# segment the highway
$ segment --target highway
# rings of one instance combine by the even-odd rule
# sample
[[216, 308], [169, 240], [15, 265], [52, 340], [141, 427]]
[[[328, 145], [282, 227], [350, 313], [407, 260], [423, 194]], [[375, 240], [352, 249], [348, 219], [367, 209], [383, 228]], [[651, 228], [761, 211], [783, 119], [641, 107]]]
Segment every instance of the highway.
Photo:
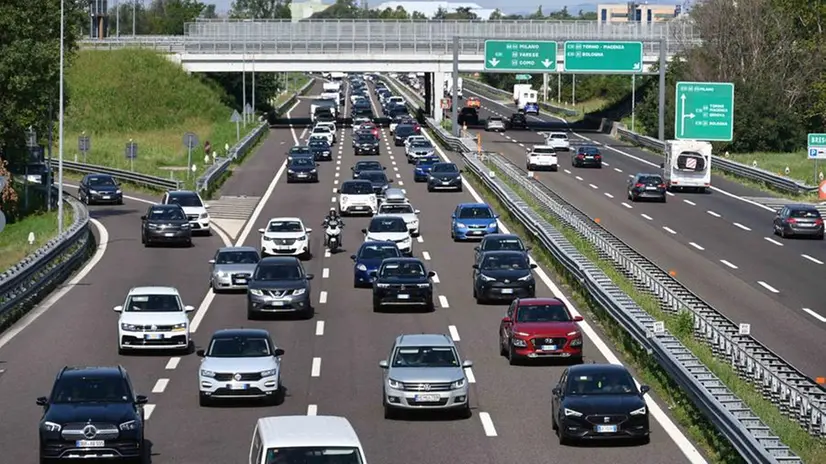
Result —
[[[601, 133], [572, 131], [572, 144], [596, 144], [603, 152], [604, 165], [603, 169], [573, 168], [568, 154], [559, 153], [560, 171], [535, 173], [538, 179], [593, 218], [598, 218], [603, 226], [663, 268], [676, 272], [676, 278], [734, 321], [750, 323], [753, 336], [813, 378], [825, 375], [818, 350], [826, 330], [826, 312], [822, 310], [824, 293], [820, 286], [826, 260], [826, 242], [813, 240], [788, 240], [772, 235], [773, 210], [742, 197], [768, 196], [717, 176], [713, 178], [714, 189], [709, 194], [669, 193], [667, 204], [631, 202], [626, 198], [626, 184], [632, 175], [639, 172], [658, 172], [663, 158]], [[543, 143], [543, 135], [534, 131], [511, 130], [505, 133], [482, 133], [484, 149], [500, 152], [525, 170], [526, 147]], [[465, 91], [482, 99], [481, 120], [492, 116], [509, 117], [514, 107]], [[568, 126], [553, 116], [541, 115], [533, 120], [559, 123], [560, 131]]]
[[[124, 206], [94, 206], [91, 214], [102, 223], [103, 258], [86, 276], [81, 273], [66, 294], [51, 306], [36, 310], [37, 320], [27, 320], [0, 338], [0, 391], [5, 419], [0, 425], [0, 446], [7, 462], [33, 462], [37, 455], [37, 423], [40, 412], [33, 399], [49, 392], [55, 374], [62, 365], [125, 365], [139, 393], [149, 395], [147, 437], [152, 443], [152, 463], [225, 463], [246, 461], [255, 420], [262, 416], [292, 414], [327, 414], [347, 416], [359, 434], [370, 462], [407, 464], [545, 462], [609, 462], [613, 463], [668, 462], [706, 462], [650, 397], [652, 437], [650, 445], [559, 447], [552, 432], [549, 411], [550, 392], [565, 367], [561, 365], [511, 367], [498, 353], [497, 328], [506, 306], [475, 305], [471, 290], [472, 243], [452, 243], [448, 231], [450, 214], [457, 203], [477, 201], [470, 187], [463, 193], [427, 193], [424, 184], [415, 184], [401, 148], [393, 147], [385, 128], [382, 135], [382, 154], [378, 157], [421, 214], [421, 235], [414, 244], [414, 253], [436, 274], [437, 311], [430, 314], [373, 314], [368, 289], [352, 289], [352, 253], [359, 246], [368, 218], [345, 218], [343, 251], [331, 256], [323, 250], [320, 223], [329, 208], [336, 205], [336, 188], [349, 177], [349, 167], [355, 162], [349, 128], [341, 128], [334, 161], [321, 163], [319, 184], [285, 184], [286, 151], [306, 138], [308, 127], [273, 129], [256, 154], [239, 167], [220, 193], [262, 198], [238, 237], [231, 237], [231, 243], [259, 246], [258, 230], [273, 216], [299, 216], [313, 230], [311, 245], [314, 256], [303, 265], [314, 276], [312, 296], [316, 311], [313, 320], [275, 320], [247, 322], [245, 295], [215, 295], [208, 291], [208, 259], [226, 241], [218, 235], [197, 238], [192, 249], [144, 249], [139, 242], [139, 216], [151, 199], [128, 199]], [[118, 356], [116, 345], [117, 314], [110, 308], [121, 303], [129, 287], [154, 284], [176, 286], [186, 302], [197, 307], [191, 321], [197, 348], [203, 348], [214, 330], [235, 327], [261, 327], [270, 330], [277, 345], [285, 350], [281, 374], [288, 391], [283, 405], [269, 406], [251, 403], [205, 408], [198, 406], [197, 375], [200, 358], [165, 354]], [[389, 421], [382, 417], [380, 360], [386, 358], [396, 335], [413, 332], [450, 333], [464, 358], [475, 362], [469, 371], [473, 417], [464, 421], [438, 416]], [[613, 362], [617, 359], [590, 324], [584, 322], [586, 361]], [[538, 268], [538, 296], [562, 296], [543, 270]], [[305, 119], [312, 97], [304, 97], [287, 116]], [[320, 94], [320, 83], [309, 94]]]

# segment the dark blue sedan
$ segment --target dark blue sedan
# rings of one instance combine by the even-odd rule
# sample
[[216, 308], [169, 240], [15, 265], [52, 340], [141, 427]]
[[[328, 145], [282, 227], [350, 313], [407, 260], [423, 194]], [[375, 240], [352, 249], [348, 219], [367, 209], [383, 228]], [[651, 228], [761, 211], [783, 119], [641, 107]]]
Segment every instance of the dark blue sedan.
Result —
[[441, 159], [437, 156], [427, 156], [418, 158], [414, 169], [414, 182], [426, 182], [429, 174], [434, 164], [440, 163]]
[[402, 257], [402, 254], [394, 242], [386, 241], [369, 241], [363, 243], [356, 254], [352, 255], [351, 258], [354, 262], [354, 287], [371, 287], [373, 279], [370, 275], [371, 272], [377, 271], [383, 260], [389, 258]]

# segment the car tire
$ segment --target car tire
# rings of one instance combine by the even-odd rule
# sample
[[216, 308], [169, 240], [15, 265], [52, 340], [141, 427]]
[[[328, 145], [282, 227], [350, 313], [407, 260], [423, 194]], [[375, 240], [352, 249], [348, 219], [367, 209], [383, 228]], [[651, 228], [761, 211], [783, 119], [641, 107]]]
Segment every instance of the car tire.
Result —
[[500, 356], [505, 357], [509, 356], [508, 355], [508, 351], [503, 343], [503, 341], [500, 336], [499, 343], [499, 348]]
[[129, 354], [129, 351], [120, 346], [118, 348], [118, 355], [125, 356]]
[[458, 413], [458, 417], [461, 419], [470, 419], [472, 416], [472, 411], [470, 406], [469, 399], [468, 400], [465, 406], [460, 409]]
[[815, 237], [817, 238], [815, 239], [820, 240], [824, 240], [824, 234], [821, 234]]
[[510, 366], [515, 366], [519, 364], [519, 360], [517, 355], [514, 353], [514, 349], [512, 344], [509, 344], [508, 353], [507, 357]]
[[667, 197], [664, 195], [661, 200], [661, 203], [667, 203]]
[[436, 311], [435, 302], [434, 304], [432, 298], [426, 306], [426, 312], [431, 313]]
[[597, 169], [602, 169], [602, 163], [599, 163], [596, 165]]
[[247, 311], [247, 320], [252, 321], [254, 321], [258, 319], [257, 315], [255, 312], [248, 308]]
[[565, 437], [563, 433], [559, 427], [557, 427], [556, 434], [557, 432], [558, 442], [560, 446], [567, 446], [570, 442], [570, 440], [566, 437]]
[[190, 239], [186, 241], [185, 247], [190, 248], [194, 246], [192, 240]]
[[398, 415], [397, 411], [393, 408], [385, 404], [383, 407], [384, 407], [384, 418], [388, 420], [395, 420], [398, 416]]
[[458, 193], [459, 191], [459, 193], [463, 192], [463, 186], [459, 186], [457, 190]]
[[199, 406], [202, 407], [210, 407], [211, 405], [211, 400], [205, 395], [199, 392]]
[[428, 192], [432, 192], [434, 191], [433, 188], [429, 185], [428, 184], [427, 190]]
[[373, 302], [373, 311], [374, 313], [378, 313], [382, 311], [381, 303], [375, 300]]

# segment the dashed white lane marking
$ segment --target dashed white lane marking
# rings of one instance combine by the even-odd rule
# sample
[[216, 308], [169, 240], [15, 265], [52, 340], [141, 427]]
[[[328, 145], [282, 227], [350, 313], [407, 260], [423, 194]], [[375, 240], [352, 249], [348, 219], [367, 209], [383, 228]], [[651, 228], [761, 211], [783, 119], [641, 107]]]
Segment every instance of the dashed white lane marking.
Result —
[[743, 230], [747, 231], [751, 231], [752, 229], [739, 223], [735, 222], [734, 221], [733, 225]]
[[318, 377], [320, 376], [321, 366], [321, 358], [319, 357], [314, 357], [312, 361], [311, 372], [311, 377]]
[[566, 174], [570, 174], [572, 173], [571, 171], [567, 169], [563, 169], [563, 170]]
[[316, 324], [315, 335], [318, 336], [324, 336], [325, 322], [321, 320], [318, 320]]
[[334, 185], [338, 185], [339, 182], [336, 178], [334, 181]]
[[765, 240], [778, 246], [784, 246], [783, 244], [769, 237], [764, 237], [764, 241]]
[[394, 165], [395, 167], [396, 163], [395, 161], [391, 161], [392, 165]]
[[738, 266], [737, 266], [730, 262], [726, 260], [721, 260], [723, 259], [719, 260], [721, 263], [732, 269], [738, 269]]
[[327, 279], [325, 278], [329, 278], [330, 273], [329, 268], [324, 268], [322, 272], [322, 278]]
[[666, 194], [673, 197], [674, 195], [675, 197], [675, 194], [671, 192], [666, 191]]
[[701, 251], [702, 251], [706, 250], [701, 246], [697, 244], [694, 242], [689, 242], [689, 246], [690, 245], [695, 248]]
[[666, 231], [671, 234], [676, 234], [676, 231], [666, 226], [661, 227]]
[[163, 378], [159, 378], [156, 383], [152, 389], [152, 393], [163, 393], [168, 385], [169, 383], [169, 379]]
[[683, 199], [683, 202], [692, 206], [696, 206], [696, 203], [693, 202], [689, 200], [685, 199]]
[[334, 195], [331, 199], [331, 202], [334, 203], [336, 202], [336, 198]]
[[594, 184], [589, 184], [589, 186], [593, 189], [599, 189], [597, 188], [599, 187]]
[[338, 165], [342, 164], [341, 163], [341, 160], [337, 160], [336, 163]]
[[646, 219], [650, 221], [654, 219], [650, 216], [646, 214], [642, 213], [641, 216], [642, 217], [645, 219]]
[[423, 243], [423, 241], [424, 241], [422, 236], [420, 235], [417, 237], [416, 238], [418, 243]]
[[319, 299], [319, 303], [321, 304], [325, 304], [327, 301], [327, 292], [325, 291], [321, 291], [320, 294]]
[[579, 176], [575, 176], [575, 179], [579, 181], [583, 181], [583, 178]]
[[325, 258], [329, 258], [331, 257], [331, 253], [329, 249], [325, 249], [324, 256]]
[[615, 171], [619, 173], [620, 173], [624, 172], [622, 170], [618, 168], [614, 168]]
[[720, 218], [721, 216], [721, 215], [713, 211], [709, 210], [705, 211], [710, 215], [711, 215], [715, 217]]
[[179, 357], [171, 357], [165, 367], [166, 370], [172, 370], [176, 369], [182, 359]]
[[759, 284], [767, 290], [771, 292], [776, 294], [780, 291], [763, 281], [758, 281], [757, 283]]
[[825, 317], [814, 311], [808, 308], [802, 308], [803, 311], [814, 317], [820, 321], [826, 323], [826, 317]]
[[447, 299], [444, 295], [439, 295], [439, 299], [440, 305], [442, 308], [449, 308], [448, 300]]
[[401, 179], [398, 183], [399, 186], [403, 186], [404, 184], [404, 183]]
[[633, 207], [627, 203], [625, 202], [620, 203], [625, 207], [629, 209], [632, 209]]
[[615, 197], [611, 194], [607, 192], [604, 192], [604, 195], [609, 198], [613, 198]]
[[486, 436], [491, 437], [496, 437], [497, 433], [492, 420], [488, 412], [480, 412], [479, 417]]
[[808, 260], [817, 264], [823, 265], [825, 263], [824, 262], [806, 254], [801, 254], [802, 257]]
[[606, 166], [610, 166], [611, 165], [603, 161], [602, 164]]
[[394, 169], [393, 167], [394, 171], [398, 171], [399, 170], [398, 167], [394, 167]]
[[434, 271], [434, 276], [432, 277], [432, 281], [437, 284], [440, 283], [439, 277], [437, 272], [436, 274]]
[[457, 329], [455, 325], [449, 325], [448, 328], [450, 334], [452, 339], [454, 342], [458, 342], [461, 340]]
[[313, 416], [317, 415], [318, 408], [317, 405], [313, 404], [309, 404], [307, 408], [307, 415], [309, 416]]
[[476, 384], [476, 379], [474, 374], [472, 368], [468, 367], [463, 369], [467, 378], [468, 383], [472, 384]]
[[155, 409], [156, 405], [152, 404], [147, 404], [143, 406], [144, 416], [144, 420], [149, 420], [152, 415], [152, 414]]
[[333, 188], [332, 191], [333, 194], [339, 193], [337, 191], [337, 188]]
[[423, 250], [422, 255], [425, 260], [430, 260], [431, 258], [429, 252]]
[[401, 178], [401, 174], [399, 173], [395, 173], [395, 177], [397, 178]]

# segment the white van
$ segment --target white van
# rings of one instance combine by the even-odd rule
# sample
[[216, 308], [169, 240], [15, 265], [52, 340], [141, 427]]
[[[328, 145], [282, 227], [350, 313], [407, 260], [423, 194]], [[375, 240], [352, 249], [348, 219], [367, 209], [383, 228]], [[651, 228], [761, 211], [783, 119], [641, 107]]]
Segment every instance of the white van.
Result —
[[363, 449], [356, 433], [349, 421], [345, 417], [295, 415], [259, 418], [256, 424], [249, 453], [249, 464], [277, 464], [283, 462], [311, 462], [319, 464], [331, 463], [340, 464], [367, 464]]
[[666, 185], [670, 191], [687, 189], [702, 193], [711, 187], [711, 165], [712, 147], [711, 142], [691, 140], [666, 140], [665, 145], [665, 162], [661, 164]]

